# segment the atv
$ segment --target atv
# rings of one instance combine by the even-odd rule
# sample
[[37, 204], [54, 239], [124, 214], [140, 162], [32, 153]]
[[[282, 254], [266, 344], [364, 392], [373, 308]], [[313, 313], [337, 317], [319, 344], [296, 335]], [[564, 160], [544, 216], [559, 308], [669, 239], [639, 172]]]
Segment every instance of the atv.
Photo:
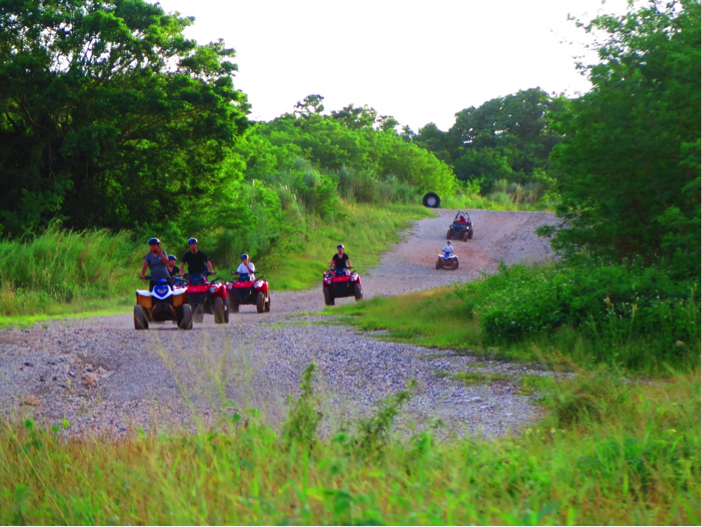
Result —
[[333, 270], [323, 272], [323, 280], [322, 282], [325, 306], [335, 305], [335, 299], [345, 297], [354, 296], [357, 302], [363, 299], [361, 280], [361, 276], [355, 272], [351, 272], [351, 268], [340, 268]]
[[150, 280], [153, 290], [136, 290], [136, 304], [134, 308], [134, 326], [136, 330], [148, 329], [150, 322], [157, 322], [171, 320], [175, 321], [179, 329], [191, 330], [193, 326], [193, 312], [191, 307], [187, 302], [188, 297], [187, 288], [171, 285], [168, 280], [164, 279], [151, 280], [148, 276], [145, 280]]
[[445, 267], [450, 268], [454, 270], [458, 269], [459, 265], [459, 261], [457, 256], [449, 252], [444, 252], [443, 254], [439, 254], [436, 263], [436, 268], [437, 270], [441, 269]]
[[467, 211], [459, 210], [456, 215], [452, 223], [449, 227], [446, 238], [449, 239], [456, 238], [465, 241], [473, 238], [473, 224]]
[[206, 271], [201, 274], [183, 275], [187, 282], [187, 289], [188, 301], [193, 311], [193, 318], [196, 323], [202, 323], [204, 319], [204, 314], [213, 314], [215, 323], [220, 324], [229, 322], [229, 312], [227, 308], [227, 289], [224, 284], [216, 277], [207, 282], [207, 275], [213, 274]]
[[258, 313], [270, 312], [271, 306], [271, 299], [268, 282], [264, 280], [262, 276], [252, 280], [251, 275], [244, 273], [238, 273], [234, 271], [232, 275], [238, 275], [237, 279], [226, 283], [227, 293], [228, 309], [234, 313], [238, 313], [240, 305], [255, 305]]

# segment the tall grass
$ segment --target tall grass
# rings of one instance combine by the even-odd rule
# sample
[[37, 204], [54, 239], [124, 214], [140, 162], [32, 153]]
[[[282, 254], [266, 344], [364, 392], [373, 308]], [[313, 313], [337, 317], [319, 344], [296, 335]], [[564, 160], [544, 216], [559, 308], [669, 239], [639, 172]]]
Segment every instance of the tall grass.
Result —
[[678, 376], [671, 382], [627, 382], [606, 373], [582, 373], [573, 380], [562, 380], [544, 400], [550, 413], [546, 420], [520, 434], [488, 442], [477, 438], [437, 442], [427, 430], [405, 438], [384, 435], [403, 401], [396, 397], [367, 422], [352, 424], [325, 443], [316, 439], [317, 410], [311, 390], [292, 408], [285, 433], [280, 437], [251, 414], [235, 414], [212, 429], [186, 436], [133, 435], [122, 441], [99, 438], [62, 440], [59, 426], [50, 431], [38, 431], [30, 420], [21, 431], [6, 424], [0, 434], [0, 519], [3, 524], [471, 524], [636, 524], [678, 525], [700, 523], [700, 371]]
[[44, 312], [52, 306], [58, 304], [72, 304], [79, 310], [90, 300], [101, 299], [122, 295], [128, 286], [133, 283], [140, 270], [137, 246], [128, 232], [114, 234], [106, 230], [79, 232], [65, 231], [55, 223], [43, 233], [27, 241], [0, 241], [0, 315], [31, 315]]

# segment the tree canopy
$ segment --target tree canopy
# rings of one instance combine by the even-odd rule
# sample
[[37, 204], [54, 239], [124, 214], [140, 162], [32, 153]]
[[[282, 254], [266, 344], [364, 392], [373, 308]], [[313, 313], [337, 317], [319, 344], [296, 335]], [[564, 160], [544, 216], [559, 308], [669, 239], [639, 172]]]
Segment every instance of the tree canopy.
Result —
[[120, 228], [180, 215], [184, 191], [196, 196], [214, 183], [212, 176], [230, 144], [248, 127], [246, 96], [233, 87], [232, 74], [237, 68], [230, 60], [235, 54], [220, 41], [202, 47], [182, 36], [192, 19], [164, 13], [161, 7], [138, 0], [8, 0], [0, 3], [0, 161], [3, 192], [0, 198], [0, 225], [5, 233], [22, 234], [59, 216], [67, 226], [78, 228], [101, 226]]
[[608, 38], [599, 46], [600, 63], [583, 67], [593, 84], [593, 89], [582, 97], [569, 101], [566, 108], [554, 114], [553, 128], [564, 137], [553, 156], [559, 171], [559, 189], [563, 200], [556, 211], [568, 224], [555, 235], [555, 245], [569, 255], [580, 251], [615, 259], [642, 257], [649, 263], [665, 259], [680, 272], [699, 276], [700, 251], [700, 5], [696, 0], [683, 0], [664, 4], [656, 2], [620, 17], [603, 16], [584, 26], [587, 31], [605, 31]]

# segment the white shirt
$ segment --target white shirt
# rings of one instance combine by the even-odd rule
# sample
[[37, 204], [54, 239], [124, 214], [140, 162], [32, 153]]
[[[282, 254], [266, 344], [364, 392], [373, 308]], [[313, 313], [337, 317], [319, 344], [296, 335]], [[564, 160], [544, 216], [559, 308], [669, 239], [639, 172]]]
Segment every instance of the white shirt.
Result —
[[448, 252], [452, 254], [454, 250], [453, 247], [454, 246], [446, 245], [442, 248], [443, 252]]
[[243, 263], [241, 263], [237, 269], [236, 272], [240, 274], [249, 274], [251, 280], [254, 280], [254, 275], [255, 267], [253, 263], [249, 262], [248, 265], [248, 269], [247, 266]]

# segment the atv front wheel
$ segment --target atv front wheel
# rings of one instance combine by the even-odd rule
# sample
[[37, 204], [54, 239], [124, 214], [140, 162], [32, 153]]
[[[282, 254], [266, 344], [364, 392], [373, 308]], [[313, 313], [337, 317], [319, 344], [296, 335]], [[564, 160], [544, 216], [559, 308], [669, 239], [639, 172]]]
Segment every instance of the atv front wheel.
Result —
[[134, 326], [136, 330], [143, 330], [148, 329], [148, 323], [143, 308], [139, 305], [134, 306]]
[[452, 235], [452, 231], [453, 230], [449, 229], [446, 236], [447, 240], [450, 240]]
[[193, 314], [191, 306], [188, 304], [184, 304], [182, 307], [183, 314], [179, 321], [178, 328], [184, 330], [192, 330], [193, 326]]
[[469, 234], [467, 230], [463, 235], [463, 241], [466, 242], [467, 242], [469, 238]]
[[332, 296], [331, 292], [329, 288], [323, 288], [324, 299], [325, 301], [325, 305], [328, 306], [334, 305], [334, 300]]
[[265, 312], [270, 312], [271, 308], [271, 305], [270, 292], [267, 297], [267, 300], [265, 304]]
[[437, 270], [441, 269], [442, 265], [441, 260], [439, 259], [437, 259], [436, 264], [436, 268]]
[[470, 229], [468, 236], [469, 239], [472, 239], [473, 235], [473, 231], [471, 230]]
[[263, 293], [258, 291], [257, 295], [256, 300], [257, 313], [263, 313], [265, 308], [265, 297]]
[[213, 310], [214, 319], [216, 324], [220, 324], [225, 323], [225, 309], [224, 302], [222, 298], [217, 297], [214, 301]]
[[455, 270], [457, 269], [459, 264], [457, 260], [455, 258], [452, 263], [452, 269]]
[[357, 283], [354, 287], [354, 293], [355, 299], [357, 302], [363, 299], [363, 296], [362, 289], [361, 285]]

